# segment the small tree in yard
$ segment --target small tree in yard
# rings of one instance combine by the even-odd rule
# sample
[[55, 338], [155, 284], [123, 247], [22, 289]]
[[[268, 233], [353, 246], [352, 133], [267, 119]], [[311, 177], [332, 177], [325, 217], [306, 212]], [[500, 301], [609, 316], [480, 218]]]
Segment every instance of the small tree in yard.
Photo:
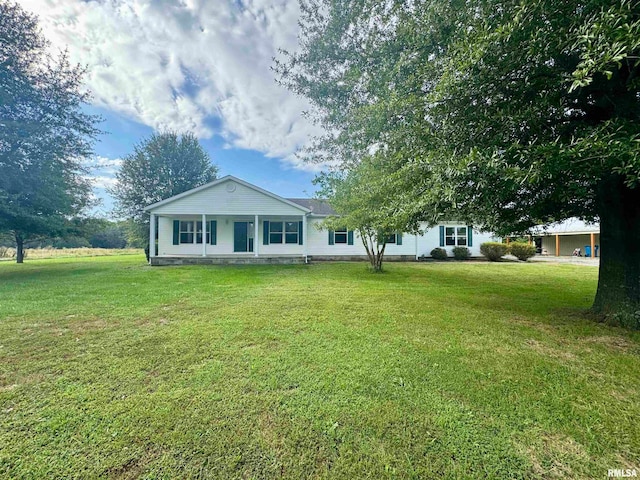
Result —
[[82, 86], [83, 69], [70, 64], [65, 53], [55, 60], [45, 53], [48, 45], [37, 26], [37, 18], [25, 12], [18, 4], [0, 0], [0, 232], [10, 233], [15, 241], [17, 263], [23, 263], [25, 242], [40, 237], [50, 237], [63, 234], [68, 224], [67, 220], [81, 212], [91, 203], [91, 187], [83, 161], [92, 154], [92, 142], [98, 132], [95, 126], [99, 119], [83, 112], [82, 107], [89, 99], [89, 94]]
[[329, 217], [324, 221], [324, 227], [333, 230], [344, 228], [358, 232], [365, 249], [373, 272], [381, 272], [388, 237], [397, 232], [417, 232], [417, 222], [413, 221], [410, 213], [397, 208], [395, 200], [389, 197], [386, 183], [393, 179], [381, 173], [382, 166], [376, 157], [367, 157], [359, 164], [347, 172], [338, 172], [324, 173], [315, 178], [315, 183], [321, 186], [320, 195], [326, 197], [337, 215]]
[[143, 211], [144, 207], [215, 180], [218, 172], [218, 167], [212, 164], [209, 156], [192, 133], [178, 135], [175, 131], [153, 135], [148, 139], [135, 146], [133, 153], [125, 157], [119, 170], [116, 174], [116, 185], [109, 191], [116, 199], [116, 213], [130, 220], [128, 232], [130, 243], [148, 245], [149, 214]]

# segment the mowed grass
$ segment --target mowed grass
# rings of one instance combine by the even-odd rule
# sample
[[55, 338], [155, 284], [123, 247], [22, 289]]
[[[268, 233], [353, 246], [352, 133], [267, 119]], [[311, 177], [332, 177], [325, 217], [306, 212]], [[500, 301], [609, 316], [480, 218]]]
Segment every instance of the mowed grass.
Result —
[[386, 274], [369, 274], [364, 264], [317, 264], [306, 266], [148, 267], [141, 255], [103, 258], [42, 260], [0, 265], [0, 476], [14, 478], [377, 478], [606, 478], [608, 468], [640, 468], [640, 334], [595, 323], [586, 314], [595, 291], [598, 269], [571, 265], [462, 263], [388, 264]]

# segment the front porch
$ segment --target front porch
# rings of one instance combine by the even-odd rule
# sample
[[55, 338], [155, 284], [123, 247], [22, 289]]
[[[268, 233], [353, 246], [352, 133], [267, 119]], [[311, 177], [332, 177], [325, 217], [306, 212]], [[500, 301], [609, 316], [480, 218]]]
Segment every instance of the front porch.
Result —
[[307, 256], [307, 215], [233, 215], [211, 214], [189, 215], [182, 214], [162, 215], [151, 214], [150, 245], [154, 246], [150, 252], [150, 265], [203, 264], [242, 264], [305, 263]]

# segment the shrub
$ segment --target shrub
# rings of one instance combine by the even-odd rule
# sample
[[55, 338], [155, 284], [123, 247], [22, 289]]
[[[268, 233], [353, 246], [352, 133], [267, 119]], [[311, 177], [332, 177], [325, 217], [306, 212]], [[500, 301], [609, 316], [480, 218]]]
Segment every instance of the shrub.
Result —
[[507, 245], [497, 242], [486, 242], [481, 244], [480, 251], [488, 260], [493, 261], [498, 261], [505, 255], [506, 255], [508, 250]]
[[522, 261], [526, 261], [531, 257], [535, 256], [536, 251], [535, 246], [528, 243], [522, 242], [512, 242], [509, 247], [509, 252], [517, 258]]
[[466, 260], [470, 258], [470, 250], [466, 247], [460, 246], [458, 246], [453, 248], [453, 255], [456, 260]]
[[430, 253], [431, 257], [436, 260], [446, 260], [448, 257], [447, 251], [444, 249], [438, 247], [433, 249]]

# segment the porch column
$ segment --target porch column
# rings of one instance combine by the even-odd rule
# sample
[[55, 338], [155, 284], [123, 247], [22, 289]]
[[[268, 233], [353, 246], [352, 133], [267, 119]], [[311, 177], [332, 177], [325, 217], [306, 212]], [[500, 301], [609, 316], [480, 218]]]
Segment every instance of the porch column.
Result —
[[260, 246], [259, 237], [259, 216], [256, 214], [254, 217], [254, 256], [257, 257], [259, 256], [259, 244]]
[[307, 243], [308, 239], [307, 230], [307, 218], [306, 214], [302, 214], [302, 229], [303, 231], [301, 232], [303, 240], [303, 256], [305, 260], [305, 264], [306, 263], [308, 254], [308, 247]]
[[155, 243], [156, 233], [156, 215], [152, 213], [150, 215], [150, 224], [149, 247], [149, 257], [156, 257], [156, 247]]
[[555, 251], [556, 256], [560, 256], [560, 241], [559, 234], [555, 234], [555, 247], [556, 253]]
[[202, 214], [202, 256], [205, 257], [206, 255], [206, 249], [207, 245], [206, 236], [207, 229], [206, 214]]
[[591, 232], [590, 236], [591, 254], [591, 258], [595, 258], [595, 234]]

